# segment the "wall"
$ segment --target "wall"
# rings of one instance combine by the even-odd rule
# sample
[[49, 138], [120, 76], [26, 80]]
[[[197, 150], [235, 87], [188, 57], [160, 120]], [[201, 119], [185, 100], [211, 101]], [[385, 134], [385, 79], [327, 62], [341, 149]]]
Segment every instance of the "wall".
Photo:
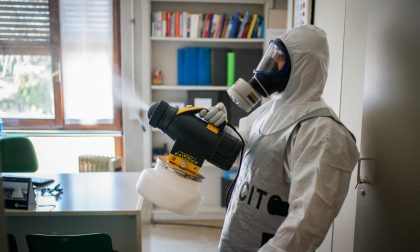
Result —
[[[367, 32], [367, 23], [368, 1], [362, 0], [346, 0], [346, 7], [343, 64], [341, 98], [341, 104], [340, 117], [342, 121], [353, 133], [356, 138], [360, 150], [363, 101], [363, 93], [365, 69], [366, 42]], [[353, 172], [348, 195], [343, 205], [340, 213], [337, 217], [334, 224], [334, 239], [332, 251], [349, 252], [353, 251], [355, 224], [356, 208], [357, 192], [354, 188], [356, 181], [356, 168]]]
[[[324, 98], [327, 102], [337, 113], [344, 124], [355, 134], [358, 143], [360, 143], [362, 115], [363, 85], [364, 81], [365, 56], [367, 16], [367, 3], [363, 0], [317, 0], [315, 6], [315, 24], [324, 29], [327, 33], [330, 50], [330, 55], [329, 74], [324, 93]], [[350, 183], [349, 192], [341, 210], [334, 223], [332, 235], [330, 232], [321, 246], [318, 251], [353, 251], [354, 230], [356, 207], [356, 192], [354, 188], [356, 180], [356, 170], [354, 170]]]
[[[314, 23], [326, 32], [329, 46], [329, 51], [330, 57], [327, 82], [324, 91], [323, 97], [327, 103], [331, 106], [336, 113], [340, 116], [340, 103], [341, 85], [343, 50], [344, 24], [345, 8], [345, 0], [323, 0], [315, 2]], [[324, 252], [331, 251], [333, 240], [333, 230], [331, 227], [328, 233], [320, 247], [317, 250], [317, 252]]]
[[[141, 2], [133, 0], [121, 1], [121, 46], [122, 68], [123, 128], [123, 136], [125, 157], [125, 167], [126, 171], [140, 171], [150, 166], [151, 154], [149, 151], [144, 151], [150, 139], [150, 132], [147, 130], [143, 132], [142, 125], [145, 121], [140, 121], [138, 116], [140, 107], [149, 101], [142, 100], [142, 78], [148, 81], [141, 69], [142, 69], [142, 64], [148, 56], [148, 52], [144, 50], [144, 45], [140, 46], [141, 37], [143, 32], [141, 27], [142, 19], [151, 17], [147, 14], [142, 15], [141, 11], [149, 11], [147, 10], [141, 10], [140, 6]], [[152, 203], [144, 201], [142, 208], [142, 222], [149, 222], [151, 218]]]
[[145, 166], [145, 158], [143, 154], [144, 143], [147, 136], [143, 130], [138, 117], [138, 109], [141, 104], [140, 91], [142, 74], [140, 65], [142, 56], [140, 44], [141, 34], [140, 30], [141, 18], [139, 3], [131, 1], [121, 1], [121, 47], [122, 69], [122, 82], [123, 118], [123, 137], [125, 157], [125, 165], [126, 171], [141, 171]]

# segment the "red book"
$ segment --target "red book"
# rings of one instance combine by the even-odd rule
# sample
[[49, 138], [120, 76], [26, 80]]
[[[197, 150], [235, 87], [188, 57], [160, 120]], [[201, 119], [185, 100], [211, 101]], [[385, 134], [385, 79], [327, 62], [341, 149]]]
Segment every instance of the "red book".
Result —
[[167, 14], [167, 19], [166, 17], [167, 22], [167, 26], [166, 35], [167, 37], [171, 37], [171, 12], [168, 11]]
[[205, 38], [209, 38], [209, 33], [210, 35], [212, 21], [213, 15], [212, 13], [208, 13], [206, 19], [205, 34], [204, 38], [205, 36]]
[[248, 19], [247, 23], [246, 23], [243, 31], [241, 35], [241, 38], [247, 38], [247, 36], [251, 23], [251, 19], [253, 18], [248, 18]]
[[180, 14], [177, 10], [177, 12], [175, 12], [175, 37], [180, 37]]

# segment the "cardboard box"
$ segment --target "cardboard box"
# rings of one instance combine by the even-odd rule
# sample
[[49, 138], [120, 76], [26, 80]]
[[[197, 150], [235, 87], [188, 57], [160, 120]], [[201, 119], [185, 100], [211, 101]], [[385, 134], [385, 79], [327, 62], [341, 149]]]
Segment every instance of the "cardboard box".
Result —
[[286, 29], [287, 27], [287, 10], [275, 9], [269, 9], [268, 16], [268, 21], [267, 28], [272, 29]]

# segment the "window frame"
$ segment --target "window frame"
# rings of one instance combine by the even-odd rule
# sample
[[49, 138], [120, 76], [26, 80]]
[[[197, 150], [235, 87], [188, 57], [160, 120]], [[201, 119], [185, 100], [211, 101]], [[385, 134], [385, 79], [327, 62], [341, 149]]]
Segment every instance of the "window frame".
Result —
[[100, 123], [87, 125], [72, 123], [65, 123], [64, 109], [63, 86], [61, 75], [62, 71], [61, 64], [60, 18], [59, 15], [59, 0], [49, 0], [50, 22], [50, 44], [43, 43], [31, 42], [27, 43], [21, 42], [17, 45], [13, 43], [2, 42], [3, 47], [1, 51], [7, 54], [12, 54], [47, 55], [51, 55], [52, 73], [59, 73], [53, 76], [54, 111], [55, 119], [38, 119], [2, 118], [6, 130], [40, 129], [79, 130], [121, 130], [122, 126], [121, 95], [121, 83], [120, 79], [121, 73], [121, 58], [120, 35], [120, 0], [112, 0], [113, 26], [113, 54], [112, 58], [113, 68], [113, 104], [114, 118], [113, 123], [101, 124]]

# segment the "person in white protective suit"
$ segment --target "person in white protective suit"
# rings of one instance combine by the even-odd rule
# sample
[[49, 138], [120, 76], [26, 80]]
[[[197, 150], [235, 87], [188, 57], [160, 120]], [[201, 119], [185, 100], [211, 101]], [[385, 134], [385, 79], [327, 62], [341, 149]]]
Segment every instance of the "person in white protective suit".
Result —
[[[242, 164], [229, 203], [219, 246], [220, 251], [314, 251], [322, 242], [333, 220], [337, 215], [347, 194], [352, 170], [357, 162], [358, 154], [355, 139], [321, 97], [327, 77], [329, 54], [325, 32], [315, 26], [307, 25], [287, 31], [271, 43], [256, 69], [253, 78], [247, 82], [240, 78], [228, 92], [231, 97], [239, 106], [248, 112], [263, 97], [271, 97], [268, 102], [263, 104], [248, 116], [240, 120], [239, 130], [246, 143]], [[201, 111], [200, 115], [210, 122], [219, 125], [225, 121], [226, 113], [224, 105], [220, 103], [208, 110]]]

